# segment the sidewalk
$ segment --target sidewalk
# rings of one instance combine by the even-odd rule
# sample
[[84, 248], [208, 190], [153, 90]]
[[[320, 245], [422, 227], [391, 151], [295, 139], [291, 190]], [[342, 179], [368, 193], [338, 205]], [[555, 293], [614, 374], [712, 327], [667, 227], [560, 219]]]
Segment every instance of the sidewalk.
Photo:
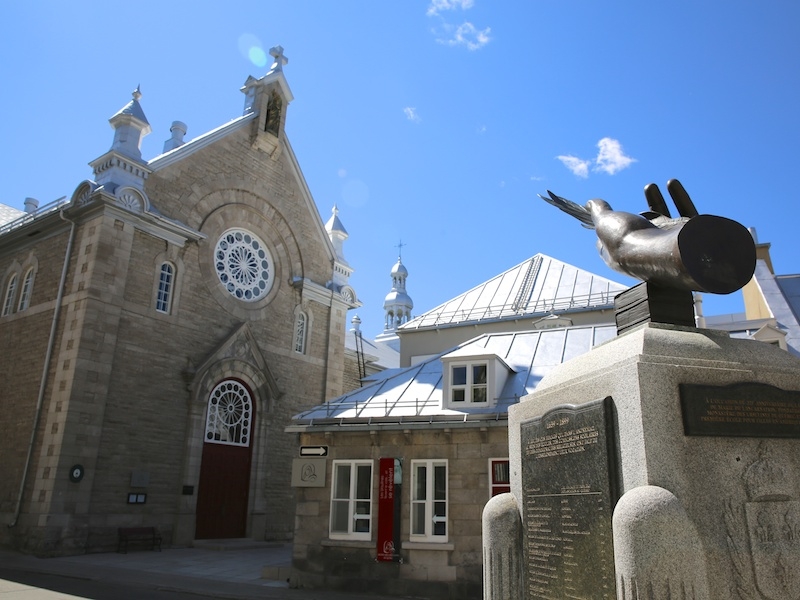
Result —
[[[289, 589], [286, 581], [291, 560], [291, 545], [241, 540], [221, 540], [193, 548], [166, 549], [161, 552], [138, 551], [127, 554], [107, 553], [43, 559], [0, 548], [0, 564], [4, 569], [28, 573], [41, 573], [99, 581], [112, 582], [116, 585], [142, 585], [144, 580], [150, 588], [172, 591], [181, 591], [210, 597], [237, 600], [271, 599], [290, 600], [388, 600], [385, 596], [366, 594], [352, 594], [323, 590]], [[0, 600], [81, 600], [80, 597], [37, 588], [7, 580], [0, 579]]]

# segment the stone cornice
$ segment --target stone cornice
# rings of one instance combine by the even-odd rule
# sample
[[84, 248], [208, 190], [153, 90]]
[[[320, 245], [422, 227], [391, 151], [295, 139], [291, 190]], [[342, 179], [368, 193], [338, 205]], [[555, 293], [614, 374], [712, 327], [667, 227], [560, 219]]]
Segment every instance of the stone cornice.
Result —
[[124, 221], [131, 222], [136, 228], [149, 234], [179, 247], [183, 247], [187, 241], [198, 241], [206, 238], [204, 234], [176, 221], [171, 220], [157, 214], [149, 212], [133, 212], [119, 205], [116, 198], [103, 190], [98, 190], [94, 195], [91, 201], [81, 206], [71, 207], [67, 213], [70, 219], [83, 220], [92, 216], [101, 210]]

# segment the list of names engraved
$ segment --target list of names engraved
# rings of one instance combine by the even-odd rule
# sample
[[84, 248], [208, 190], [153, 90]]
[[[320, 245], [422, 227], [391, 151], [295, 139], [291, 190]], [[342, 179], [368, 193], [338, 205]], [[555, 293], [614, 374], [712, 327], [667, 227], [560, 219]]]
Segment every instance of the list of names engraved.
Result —
[[525, 585], [527, 599], [578, 599], [615, 598], [611, 520], [612, 502], [606, 416], [610, 398], [575, 407], [560, 407], [521, 425], [524, 535]]

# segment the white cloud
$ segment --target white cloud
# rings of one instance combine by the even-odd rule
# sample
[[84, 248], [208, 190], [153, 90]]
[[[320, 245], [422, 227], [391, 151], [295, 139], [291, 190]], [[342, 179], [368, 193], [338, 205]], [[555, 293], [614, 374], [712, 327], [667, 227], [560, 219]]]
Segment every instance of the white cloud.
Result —
[[471, 22], [466, 22], [456, 27], [449, 25], [444, 25], [444, 31], [449, 35], [449, 39], [438, 38], [436, 41], [442, 44], [450, 46], [465, 46], [470, 50], [476, 50], [481, 48], [491, 41], [491, 28], [488, 27], [482, 30], [478, 30]]
[[430, 17], [438, 17], [442, 22], [440, 27], [433, 30], [437, 37], [436, 41], [441, 44], [451, 46], [464, 46], [470, 50], [478, 50], [490, 42], [491, 28], [477, 29], [473, 23], [466, 21], [458, 26], [445, 22], [441, 13], [447, 11], [472, 9], [475, 0], [432, 0], [425, 14]]
[[418, 114], [415, 107], [406, 107], [402, 110], [406, 116], [406, 118], [410, 121], [417, 123], [421, 122], [421, 119]]
[[562, 162], [573, 174], [584, 179], [588, 177], [588, 171], [592, 161], [588, 160], [584, 160], [571, 155], [560, 155], [555, 157]]
[[600, 171], [612, 175], [630, 166], [636, 159], [626, 156], [619, 141], [611, 138], [605, 137], [596, 144], [599, 149], [595, 162], [594, 171]]
[[597, 143], [598, 153], [595, 159], [586, 160], [570, 155], [560, 155], [556, 157], [575, 175], [582, 178], [587, 178], [589, 174], [589, 167], [594, 172], [602, 172], [613, 175], [629, 166], [637, 160], [625, 155], [619, 141], [605, 136]]
[[431, 16], [438, 15], [440, 11], [459, 9], [466, 10], [473, 6], [475, 0], [432, 0], [430, 5], [427, 10], [426, 15]]

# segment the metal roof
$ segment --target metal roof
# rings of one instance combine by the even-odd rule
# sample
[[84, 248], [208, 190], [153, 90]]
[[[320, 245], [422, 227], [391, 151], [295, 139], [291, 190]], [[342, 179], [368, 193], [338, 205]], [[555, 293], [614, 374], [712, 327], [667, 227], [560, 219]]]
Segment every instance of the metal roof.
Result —
[[[367, 361], [379, 367], [386, 368], [396, 368], [400, 362], [400, 353], [388, 345], [375, 340], [371, 340], [362, 336], [362, 348]], [[345, 348], [350, 351], [357, 352], [356, 332], [352, 330], [346, 332], [345, 337]]]
[[[540, 380], [556, 366], [615, 336], [616, 328], [612, 325], [597, 325], [518, 332], [485, 334], [413, 366], [374, 375], [372, 383], [294, 416], [288, 431], [299, 431], [313, 426], [401, 424], [440, 422], [463, 422], [475, 420], [506, 420], [509, 406], [518, 402], [519, 398], [532, 392]], [[463, 410], [446, 409], [442, 407], [443, 356], [455, 352], [460, 356], [495, 354], [509, 367], [510, 372], [500, 395], [491, 407], [468, 407]]]
[[[0, 204], [0, 235], [4, 234], [8, 232], [55, 211], [69, 203], [65, 196], [38, 208], [36, 211], [30, 213], [18, 210], [8, 206]], [[5, 219], [8, 215], [8, 220]]]
[[614, 296], [628, 287], [542, 254], [537, 254], [529, 259], [451, 300], [411, 320], [399, 329], [404, 330], [516, 318], [541, 314], [613, 307]]
[[4, 204], [0, 204], [0, 225], [3, 225], [19, 218], [25, 216], [25, 212]]

